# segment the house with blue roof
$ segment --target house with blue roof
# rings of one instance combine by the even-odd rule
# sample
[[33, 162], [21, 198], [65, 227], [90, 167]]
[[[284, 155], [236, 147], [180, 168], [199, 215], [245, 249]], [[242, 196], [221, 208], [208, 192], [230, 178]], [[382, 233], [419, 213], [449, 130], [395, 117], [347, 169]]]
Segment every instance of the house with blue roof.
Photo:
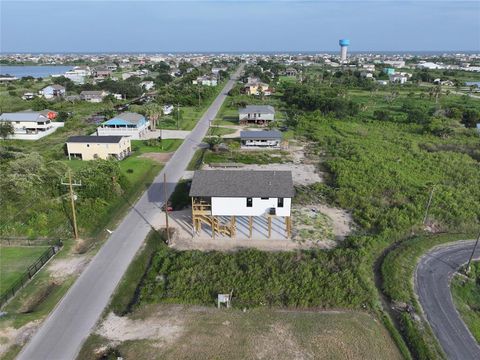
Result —
[[140, 139], [145, 138], [149, 130], [150, 122], [141, 114], [129, 112], [124, 112], [102, 123], [97, 129], [97, 136], [127, 136], [133, 139]]

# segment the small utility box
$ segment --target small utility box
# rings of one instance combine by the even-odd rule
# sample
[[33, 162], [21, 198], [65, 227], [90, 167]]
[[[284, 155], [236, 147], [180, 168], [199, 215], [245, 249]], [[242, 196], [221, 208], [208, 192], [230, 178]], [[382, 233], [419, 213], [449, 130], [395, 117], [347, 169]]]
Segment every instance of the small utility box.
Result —
[[224, 305], [228, 308], [230, 308], [231, 296], [230, 294], [218, 294], [217, 301], [217, 305], [219, 309], [222, 305]]

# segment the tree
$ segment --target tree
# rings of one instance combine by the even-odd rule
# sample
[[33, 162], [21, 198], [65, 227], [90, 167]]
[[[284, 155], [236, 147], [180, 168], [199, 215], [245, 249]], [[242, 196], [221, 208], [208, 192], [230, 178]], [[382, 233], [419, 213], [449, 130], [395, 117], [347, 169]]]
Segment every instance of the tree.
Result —
[[211, 136], [207, 138], [206, 139], [206, 143], [208, 144], [210, 149], [215, 152], [218, 150], [218, 145], [221, 143], [222, 139], [220, 135], [216, 135], [218, 136]]
[[472, 109], [468, 109], [463, 112], [461, 122], [468, 128], [472, 128], [476, 127], [476, 123], [480, 123], [480, 113]]
[[158, 119], [162, 116], [163, 112], [163, 110], [161, 106], [157, 104], [153, 103], [146, 105], [145, 112], [148, 118], [151, 122], [151, 129], [154, 130], [156, 129]]
[[5, 139], [11, 135], [15, 134], [14, 133], [14, 128], [11, 122], [0, 122], [0, 137], [3, 139]]

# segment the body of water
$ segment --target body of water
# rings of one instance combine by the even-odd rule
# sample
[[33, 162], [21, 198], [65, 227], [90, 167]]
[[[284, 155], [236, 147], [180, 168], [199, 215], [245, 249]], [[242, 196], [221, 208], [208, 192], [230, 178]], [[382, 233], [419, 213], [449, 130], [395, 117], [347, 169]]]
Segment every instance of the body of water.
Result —
[[48, 65], [26, 66], [20, 66], [0, 65], [0, 75], [6, 75], [8, 74], [19, 78], [28, 76], [32, 76], [36, 78], [42, 77], [42, 78], [51, 76], [52, 75], [61, 75], [73, 68], [73, 66], [55, 65]]

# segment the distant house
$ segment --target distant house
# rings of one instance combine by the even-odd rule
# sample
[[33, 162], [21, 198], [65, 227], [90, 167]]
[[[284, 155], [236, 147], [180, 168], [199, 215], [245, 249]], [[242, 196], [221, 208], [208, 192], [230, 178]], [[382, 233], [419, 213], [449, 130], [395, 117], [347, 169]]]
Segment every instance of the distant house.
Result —
[[57, 123], [53, 124], [52, 120], [56, 118], [57, 114], [56, 112], [48, 110], [34, 112], [32, 111], [27, 111], [12, 113], [4, 113], [0, 115], [0, 122], [12, 123], [14, 130], [14, 134], [10, 137], [13, 139], [32, 140], [36, 140], [52, 133], [59, 127], [63, 126], [63, 123]]
[[136, 113], [128, 112], [124, 112], [106, 121], [100, 125], [97, 129], [97, 135], [102, 136], [111, 136], [115, 135], [132, 137], [130, 139], [140, 139], [145, 137], [148, 131], [150, 123], [143, 115]]
[[406, 83], [408, 79], [407, 76], [406, 76], [402, 74], [392, 74], [394, 75], [390, 75], [389, 78], [391, 83], [404, 84]]
[[142, 81], [139, 85], [144, 89], [147, 91], [148, 91], [154, 88], [155, 84], [153, 81]]
[[82, 91], [80, 94], [80, 99], [89, 102], [94, 103], [98, 103], [102, 102], [105, 97], [109, 94], [107, 91], [102, 90], [100, 91]]
[[385, 74], [390, 75], [391, 75], [395, 74], [395, 70], [394, 68], [386, 67], [388, 68], [384, 68], [383, 71]]
[[269, 105], [248, 105], [244, 108], [239, 108], [239, 123], [243, 125], [250, 124], [267, 125], [269, 122], [274, 121], [275, 111], [274, 107]]
[[112, 71], [105, 67], [98, 67], [93, 70], [93, 74], [95, 78], [95, 79], [99, 80], [100, 79], [104, 79], [108, 78], [112, 75]]
[[285, 72], [285, 75], [288, 77], [296, 77], [298, 75], [298, 71], [294, 68], [287, 68]]
[[268, 84], [262, 82], [257, 79], [252, 79], [250, 77], [247, 83], [243, 88], [243, 92], [249, 95], [260, 95], [260, 91], [261, 92], [265, 95], [271, 95], [271, 89], [270, 89]]
[[198, 78], [194, 80], [193, 79], [192, 84], [196, 85], [209, 86], [217, 86], [218, 82], [217, 78], [213, 76], [209, 76], [205, 75], [207, 76], [196, 77]]
[[66, 90], [63, 86], [56, 84], [52, 85], [47, 86], [39, 91], [40, 95], [47, 99], [58, 98], [65, 96]]
[[241, 131], [240, 135], [241, 143], [241, 148], [280, 148], [282, 137], [282, 133], [273, 129], [272, 131]]
[[105, 68], [111, 71], [116, 71], [118, 67], [115, 63], [107, 63], [106, 65], [105, 63]]
[[37, 96], [32, 92], [27, 92], [23, 94], [22, 99], [25, 100], [32, 100]]
[[379, 85], [385, 86], [389, 84], [389, 81], [385, 80], [376, 80], [376, 83]]
[[72, 70], [65, 72], [64, 76], [72, 81], [76, 84], [84, 84], [85, 82], [85, 78], [91, 75], [91, 71], [89, 67], [87, 66], [77, 66], [72, 69]]
[[6, 83], [18, 80], [18, 77], [7, 75], [0, 75], [0, 83]]
[[131, 151], [131, 143], [130, 138], [119, 136], [73, 136], [68, 138], [66, 143], [68, 158], [71, 159], [89, 160], [102, 159], [114, 159], [121, 160], [130, 155]]
[[213, 67], [211, 71], [213, 73], [211, 74], [217, 75], [221, 72], [219, 71], [227, 71], [227, 67]]

